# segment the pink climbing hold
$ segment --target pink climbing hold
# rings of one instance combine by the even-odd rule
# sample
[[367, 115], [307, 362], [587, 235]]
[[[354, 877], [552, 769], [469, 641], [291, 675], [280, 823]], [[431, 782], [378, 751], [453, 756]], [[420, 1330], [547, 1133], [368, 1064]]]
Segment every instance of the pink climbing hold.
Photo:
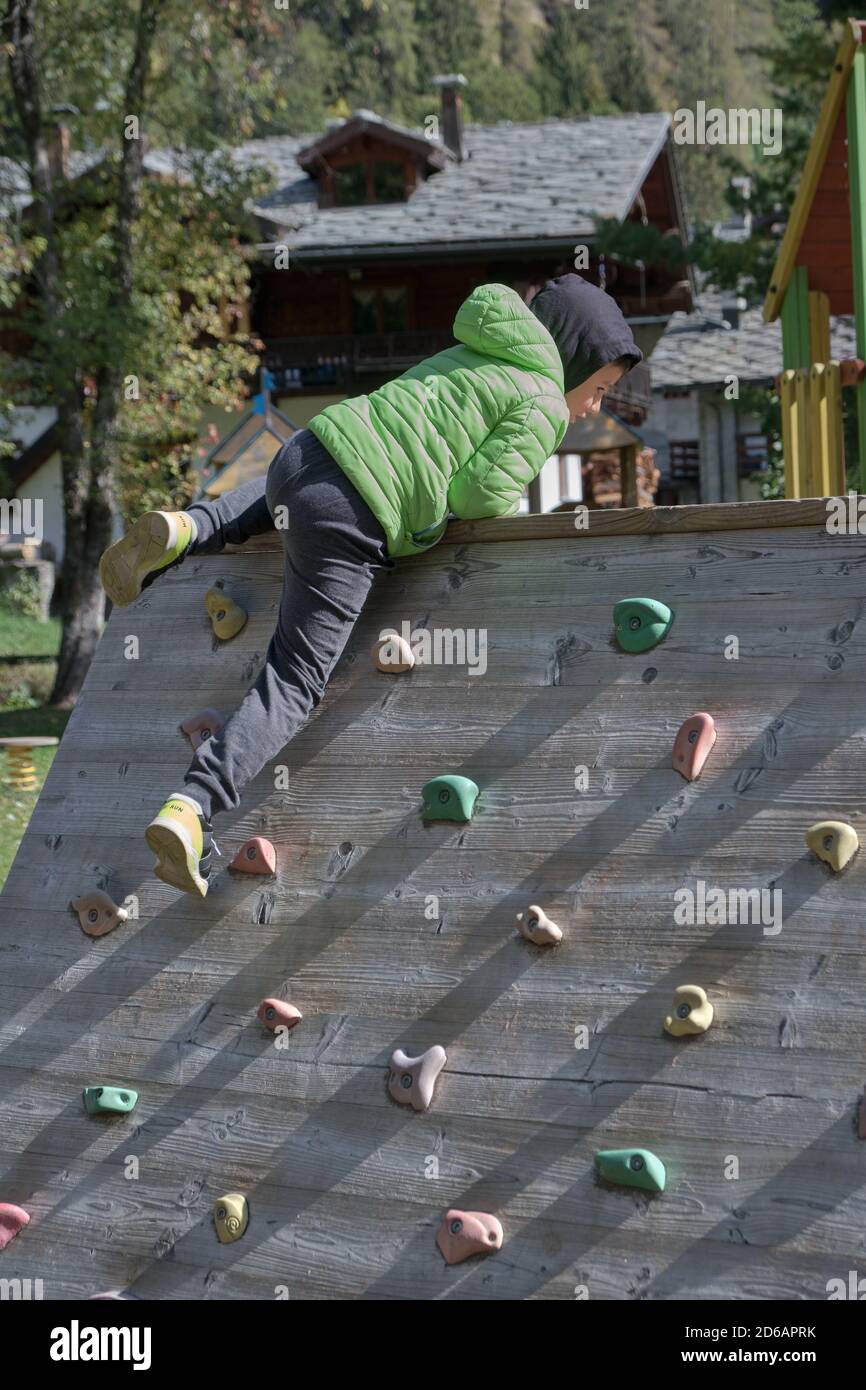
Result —
[[206, 709], [182, 722], [179, 727], [181, 731], [188, 736], [194, 750], [198, 749], [203, 743], [221, 732], [225, 724], [225, 719], [221, 713], [213, 709]]
[[253, 837], [242, 845], [231, 862], [230, 868], [249, 874], [262, 875], [273, 875], [276, 871], [276, 855], [274, 847], [270, 841], [261, 837]]
[[23, 1209], [12, 1203], [0, 1203], [0, 1250], [3, 1250], [30, 1221], [30, 1215]]
[[486, 1253], [500, 1249], [503, 1242], [503, 1229], [498, 1219], [487, 1213], [449, 1209], [445, 1214], [436, 1237], [438, 1247], [449, 1265], [457, 1264], [477, 1254]]
[[673, 746], [672, 765], [687, 781], [693, 781], [699, 776], [716, 741], [715, 725], [712, 716], [706, 712], [697, 712], [685, 720], [678, 731]]
[[256, 1015], [264, 1027], [273, 1033], [280, 1025], [289, 1029], [294, 1028], [303, 1016], [297, 1008], [288, 1002], [272, 997], [262, 1000]]
[[401, 1049], [397, 1049], [391, 1057], [388, 1090], [392, 1098], [400, 1104], [411, 1105], [414, 1110], [421, 1112], [426, 1111], [430, 1105], [436, 1080], [447, 1061], [445, 1049], [439, 1045], [435, 1045], [417, 1057], [410, 1057]]

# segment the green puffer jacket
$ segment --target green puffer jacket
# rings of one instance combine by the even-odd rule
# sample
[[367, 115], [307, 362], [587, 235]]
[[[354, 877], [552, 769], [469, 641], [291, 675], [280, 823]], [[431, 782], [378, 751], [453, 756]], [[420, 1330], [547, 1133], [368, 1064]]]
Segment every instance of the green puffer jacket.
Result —
[[453, 328], [458, 344], [433, 356], [373, 392], [329, 406], [310, 421], [308, 428], [318, 437], [365, 500], [385, 530], [391, 557], [423, 552], [441, 538], [450, 511], [462, 519], [505, 516], [516, 512], [524, 490], [559, 444], [568, 424], [561, 359], [552, 337], [513, 289], [497, 283], [478, 287], [459, 309]]

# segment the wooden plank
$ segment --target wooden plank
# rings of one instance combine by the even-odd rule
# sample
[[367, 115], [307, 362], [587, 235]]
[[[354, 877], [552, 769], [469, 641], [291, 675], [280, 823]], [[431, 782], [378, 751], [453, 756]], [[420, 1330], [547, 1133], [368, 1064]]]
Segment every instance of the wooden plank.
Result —
[[[193, 561], [163, 577], [130, 609], [113, 613], [0, 902], [0, 1191], [34, 1213], [12, 1250], [17, 1277], [44, 1278], [46, 1297], [75, 1298], [118, 1285], [158, 1299], [316, 1297], [572, 1299], [581, 1285], [595, 1298], [825, 1298], [827, 1279], [856, 1264], [866, 1207], [854, 1113], [862, 1086], [864, 856], [835, 876], [805, 849], [804, 828], [823, 814], [848, 819], [866, 837], [866, 733], [861, 692], [866, 674], [866, 536], [829, 534], [823, 500], [684, 510], [644, 529], [643, 509], [604, 517], [575, 550], [556, 516], [477, 524], [382, 578], [316, 715], [282, 755], [290, 776], [280, 791], [267, 769], [216, 831], [226, 854], [255, 832], [276, 843], [278, 874], [254, 883], [220, 871], [206, 900], [188, 900], [155, 879], [141, 828], [190, 759], [178, 721], [206, 704], [231, 712], [261, 664], [280, 595], [281, 552], [271, 544]], [[401, 679], [375, 673], [368, 658], [374, 634], [403, 618], [415, 625], [487, 632], [486, 670], [433, 661]], [[450, 1203], [497, 1211], [507, 1231], [503, 1256], [448, 1271], [434, 1249], [435, 1226]], [[389, 1101], [385, 1079], [391, 1050], [439, 1042], [450, 1054], [430, 1112], [418, 1116]], [[594, 1151], [640, 1141], [668, 1164], [669, 1191], [651, 1204], [595, 1180]], [[627, 656], [611, 641], [612, 604], [628, 592], [661, 596], [677, 613], [668, 640], [643, 656]], [[469, 826], [420, 824], [420, 785], [445, 765], [476, 774], [482, 796]], [[688, 921], [677, 906], [700, 882], [727, 894], [779, 891], [780, 920]], [[699, 781], [688, 785], [669, 764], [679, 722], [700, 707], [714, 712], [719, 740]], [[676, 984], [705, 985], [718, 1013], [705, 1037], [676, 1043], [660, 1027]], [[105, 939], [86, 938], [67, 903], [97, 881], [138, 913]], [[232, 645], [214, 646], [203, 614], [202, 594], [217, 577], [250, 606], [250, 623]], [[134, 1116], [100, 1125], [80, 1109], [80, 1087], [104, 1079], [136, 1086], [142, 1096]], [[251, 1229], [222, 1261], [209, 1218], [216, 1197], [233, 1188], [249, 1195]], [[305, 1019], [281, 1052], [254, 1020], [259, 1000], [274, 991], [299, 1003]], [[517, 936], [515, 914], [539, 901], [566, 930], [561, 946], [542, 953]], [[724, 1177], [729, 1153], [742, 1164], [737, 1183]], [[731, 634], [740, 640], [738, 660], [723, 655]], [[126, 660], [130, 634], [139, 638], [139, 660]]]

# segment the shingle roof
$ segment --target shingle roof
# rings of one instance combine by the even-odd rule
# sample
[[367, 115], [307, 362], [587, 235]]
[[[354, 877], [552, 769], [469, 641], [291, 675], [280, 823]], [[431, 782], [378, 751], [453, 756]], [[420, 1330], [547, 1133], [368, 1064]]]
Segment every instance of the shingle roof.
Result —
[[[769, 381], [782, 370], [782, 343], [780, 322], [765, 324], [760, 307], [741, 311], [737, 330], [723, 325], [722, 298], [702, 296], [697, 310], [689, 315], [679, 311], [672, 315], [649, 360], [653, 389], [717, 385], [733, 374], [745, 382]], [[856, 357], [856, 336], [853, 316], [839, 316], [831, 319], [831, 350], [834, 358]]]
[[322, 254], [379, 248], [403, 249], [443, 244], [547, 241], [566, 242], [592, 236], [595, 216], [624, 218], [667, 137], [671, 118], [663, 113], [619, 116], [599, 116], [532, 123], [501, 122], [493, 126], [468, 125], [464, 134], [468, 157], [462, 164], [452, 163], [419, 186], [407, 203], [325, 209], [317, 207], [315, 182], [299, 170], [294, 156], [315, 137], [283, 137], [249, 142], [234, 152], [243, 165], [272, 166], [278, 188], [258, 203], [255, 211], [273, 227], [274, 239], [299, 252]]

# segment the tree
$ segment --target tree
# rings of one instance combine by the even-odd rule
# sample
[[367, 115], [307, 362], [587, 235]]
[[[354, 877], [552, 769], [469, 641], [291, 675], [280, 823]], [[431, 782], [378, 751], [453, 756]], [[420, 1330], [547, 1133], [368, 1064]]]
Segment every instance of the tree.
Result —
[[[246, 375], [256, 360], [242, 342], [215, 349], [229, 335], [218, 310], [244, 297], [247, 272], [236, 233], [231, 246], [212, 161], [184, 168], [181, 180], [160, 185], [144, 178], [144, 143], [149, 113], [158, 112], [167, 88], [165, 56], [183, 43], [191, 17], [171, 0], [141, 0], [131, 17], [102, 0], [87, 5], [89, 25], [75, 27], [82, 14], [81, 0], [65, 0], [40, 13], [36, 0], [7, 0], [3, 31], [8, 59], [12, 147], [26, 169], [32, 198], [28, 221], [42, 248], [34, 260], [22, 323], [33, 343], [30, 389], [35, 399], [57, 408], [65, 520], [65, 547], [59, 587], [63, 632], [52, 702], [63, 706], [75, 702], [101, 631], [105, 604], [98, 576], [98, 559], [112, 538], [120, 493], [138, 473], [162, 499], [191, 447], [190, 411], [215, 398], [240, 405]], [[88, 176], [69, 183], [54, 156], [52, 112], [45, 93], [64, 91], [56, 72], [75, 52], [78, 90], [86, 104], [82, 127], [100, 136], [102, 147]], [[219, 35], [228, 54], [234, 50], [233, 26], [251, 7], [219, 0], [227, 27]], [[187, 133], [203, 134], [196, 104], [187, 119]], [[208, 220], [223, 239], [194, 235]], [[242, 196], [243, 181], [233, 178], [232, 194]]]

